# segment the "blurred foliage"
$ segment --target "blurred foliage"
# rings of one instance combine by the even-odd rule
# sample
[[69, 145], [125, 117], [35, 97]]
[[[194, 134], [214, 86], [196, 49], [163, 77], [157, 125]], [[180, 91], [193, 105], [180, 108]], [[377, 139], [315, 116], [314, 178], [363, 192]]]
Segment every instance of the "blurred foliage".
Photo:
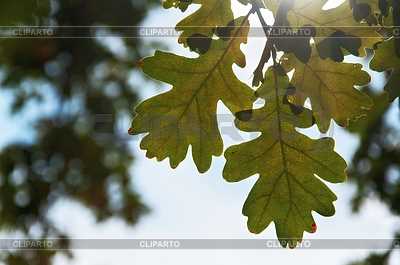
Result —
[[[394, 215], [400, 216], [400, 130], [399, 126], [400, 116], [399, 112], [394, 104], [390, 102], [389, 96], [386, 92], [380, 93], [369, 87], [365, 87], [365, 91], [374, 99], [374, 107], [370, 112], [368, 117], [359, 120], [350, 124], [349, 131], [356, 134], [360, 137], [360, 145], [353, 158], [349, 171], [350, 180], [356, 184], [356, 192], [353, 198], [352, 204], [354, 213], [360, 211], [363, 204], [368, 198], [375, 197], [380, 199]], [[397, 248], [394, 248], [379, 254], [374, 252], [364, 260], [352, 263], [349, 265], [387, 265], [391, 254]], [[399, 233], [393, 237], [396, 239], [400, 238]], [[392, 111], [396, 108], [395, 112]]]
[[382, 253], [384, 254], [372, 254], [369, 256], [363, 261], [359, 261], [351, 263], [350, 265], [388, 265], [389, 258], [390, 254], [390, 251], [386, 252]]
[[369, 117], [352, 124], [350, 131], [357, 133], [360, 137], [361, 143], [353, 158], [352, 165], [348, 173], [357, 186], [357, 193], [353, 200], [353, 207], [355, 211], [358, 211], [364, 200], [372, 196], [371, 195], [379, 197], [389, 207], [393, 214], [400, 215], [400, 133], [399, 128], [395, 126], [396, 118], [400, 120], [400, 117], [387, 116], [392, 106], [389, 102], [387, 93], [380, 94], [376, 94], [369, 90], [370, 95], [374, 100], [375, 106]]
[[[129, 171], [133, 158], [126, 144], [121, 140], [117, 130], [117, 122], [123, 115], [130, 114], [130, 110], [137, 97], [135, 89], [128, 81], [143, 48], [139, 39], [113, 38], [123, 43], [122, 56], [110, 50], [107, 43], [108, 39], [96, 38], [55, 38], [21, 39], [0, 39], [0, 67], [3, 78], [0, 89], [10, 91], [15, 99], [11, 110], [16, 114], [30, 110], [29, 103], [48, 104], [44, 99], [50, 97], [57, 110], [36, 120], [34, 132], [23, 132], [33, 136], [33, 142], [11, 142], [0, 151], [0, 228], [3, 233], [15, 233], [26, 238], [61, 238], [59, 243], [68, 248], [68, 236], [58, 229], [49, 217], [49, 210], [58, 200], [67, 199], [79, 202], [90, 209], [99, 222], [112, 217], [118, 217], [133, 225], [146, 210], [135, 191]], [[120, 0], [116, 2], [105, 0], [25, 0], [23, 4], [18, 1], [4, 0], [0, 2], [0, 25], [65, 25], [79, 26], [102, 25], [134, 26], [139, 24], [145, 16], [152, 3], [157, 1]], [[19, 251], [0, 254], [0, 260], [11, 265], [42, 265], [51, 264], [56, 251]], [[117, 28], [110, 28], [110, 32], [118, 34]], [[66, 219], [75, 217], [66, 214]]]
[[51, 8], [49, 0], [24, 0], [23, 7], [19, 1], [9, 1], [5, 0], [0, 2], [0, 25], [3, 26], [16, 25], [27, 24], [32, 25], [36, 23], [40, 20], [48, 17]]

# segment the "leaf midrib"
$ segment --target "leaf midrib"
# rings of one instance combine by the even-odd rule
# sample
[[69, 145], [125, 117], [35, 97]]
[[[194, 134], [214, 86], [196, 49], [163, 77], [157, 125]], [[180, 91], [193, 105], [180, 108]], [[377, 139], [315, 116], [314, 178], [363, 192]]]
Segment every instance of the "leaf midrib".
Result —
[[[282, 137], [282, 125], [280, 103], [279, 96], [278, 79], [276, 71], [276, 69], [273, 69], [274, 84], [275, 96], [275, 100], [277, 117], [278, 133], [278, 140], [279, 142], [282, 159], [283, 165], [283, 170], [279, 176], [274, 184], [274, 187], [285, 174], [288, 185], [289, 197], [289, 199], [290, 203], [286, 218], [285, 217], [286, 221], [291, 211], [292, 205], [292, 193], [291, 188], [290, 179], [288, 176], [288, 171], [286, 155], [284, 148], [284, 143]], [[270, 197], [269, 197], [267, 202], [264, 207], [261, 215], [259, 215], [259, 218], [256, 226], [259, 227], [269, 203], [273, 193], [273, 189]]]

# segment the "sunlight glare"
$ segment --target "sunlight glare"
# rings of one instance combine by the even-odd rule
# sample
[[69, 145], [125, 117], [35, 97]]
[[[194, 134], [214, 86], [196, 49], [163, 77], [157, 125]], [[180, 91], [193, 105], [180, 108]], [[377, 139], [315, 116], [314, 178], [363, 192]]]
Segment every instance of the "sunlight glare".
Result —
[[327, 10], [330, 9], [335, 8], [344, 3], [347, 0], [328, 0], [325, 5], [324, 4], [323, 10]]
[[231, 5], [233, 13], [234, 13], [234, 17], [236, 17], [245, 16], [249, 11], [251, 7], [252, 6], [248, 5], [246, 6], [240, 3], [236, 0], [234, 0], [233, 2], [232, 0], [232, 5]]

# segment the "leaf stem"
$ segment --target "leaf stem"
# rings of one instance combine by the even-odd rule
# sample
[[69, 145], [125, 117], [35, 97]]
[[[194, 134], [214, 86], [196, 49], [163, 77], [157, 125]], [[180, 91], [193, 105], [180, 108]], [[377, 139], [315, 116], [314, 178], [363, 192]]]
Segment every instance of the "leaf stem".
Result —
[[262, 14], [259, 6], [257, 4], [254, 8], [256, 12], [262, 26], [266, 37], [268, 38], [270, 34], [270, 32], [271, 26], [268, 25], [265, 20]]
[[263, 77], [262, 79], [264, 65], [268, 62], [272, 55], [274, 65], [277, 65], [276, 58], [276, 50], [273, 44], [272, 38], [270, 37], [272, 30], [273, 26], [268, 25], [265, 20], [261, 12], [261, 7], [254, 3], [252, 11], [256, 13], [261, 24], [263, 28], [263, 30], [267, 39], [260, 61], [255, 71], [254, 72], [254, 76], [253, 85], [256, 86], [260, 83], [258, 82], [263, 82]]

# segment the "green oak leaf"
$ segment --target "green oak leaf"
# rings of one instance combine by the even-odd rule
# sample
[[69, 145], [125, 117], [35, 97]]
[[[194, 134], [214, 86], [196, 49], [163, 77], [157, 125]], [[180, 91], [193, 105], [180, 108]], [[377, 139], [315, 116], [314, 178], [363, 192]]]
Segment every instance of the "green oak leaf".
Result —
[[329, 52], [336, 53], [336, 49], [340, 49], [345, 53], [350, 53], [357, 56], [366, 56], [365, 48], [372, 48], [375, 43], [381, 40], [381, 36], [376, 30], [376, 28], [372, 27], [365, 23], [361, 24], [354, 19], [353, 12], [348, 0], [337, 7], [330, 9], [323, 9], [327, 1], [325, 0], [303, 0], [299, 1], [293, 0], [265, 0], [265, 4], [275, 15], [275, 17], [279, 17], [280, 11], [279, 7], [285, 6], [288, 11], [286, 15], [291, 27], [300, 28], [307, 25], [311, 26], [315, 28], [315, 34], [314, 41], [318, 47], [322, 41], [331, 40], [324, 45], [323, 49], [333, 49]]
[[217, 103], [221, 100], [233, 113], [251, 108], [254, 100], [254, 94], [251, 88], [239, 81], [233, 72], [232, 65], [236, 64], [243, 68], [246, 64], [245, 56], [240, 49], [240, 45], [247, 42], [248, 26], [248, 17], [241, 17], [234, 22], [236, 26], [232, 33], [231, 38], [223, 40], [214, 40], [208, 52], [197, 58], [187, 58], [165, 52], [157, 51], [155, 56], [144, 59], [142, 67], [144, 72], [151, 77], [169, 84], [173, 85], [172, 90], [149, 99], [140, 104], [136, 109], [136, 113], [130, 133], [135, 134], [147, 133], [141, 143], [141, 148], [147, 151], [147, 156], [151, 158], [155, 157], [160, 161], [168, 157], [172, 168], [177, 167], [185, 158], [189, 145], [192, 145], [192, 153], [195, 164], [200, 172], [204, 172], [209, 169], [213, 155], [220, 156], [223, 151], [223, 143], [218, 128], [216, 116]]
[[369, 74], [362, 70], [362, 64], [344, 63], [335, 62], [329, 59], [320, 59], [314, 46], [310, 60], [305, 64], [299, 60], [292, 54], [284, 55], [282, 59], [283, 65], [287, 71], [295, 70], [292, 82], [297, 89], [295, 97], [297, 104], [303, 104], [308, 97], [311, 101], [311, 104], [316, 121], [320, 131], [325, 132], [329, 129], [332, 118], [341, 126], [347, 127], [349, 120], [357, 119], [366, 115], [373, 104], [369, 96], [355, 88], [354, 86], [360, 86], [368, 84], [370, 80]]
[[293, 113], [290, 103], [290, 91], [294, 89], [289, 83], [288, 77], [273, 67], [268, 70], [264, 84], [258, 89], [257, 94], [266, 99], [266, 104], [263, 108], [253, 111], [250, 119], [242, 120], [237, 119], [236, 124], [239, 129], [249, 132], [259, 131], [263, 134], [257, 139], [228, 148], [225, 153], [226, 163], [223, 174], [225, 179], [230, 182], [237, 182], [245, 179], [255, 174], [259, 174], [259, 178], [250, 193], [243, 207], [243, 214], [248, 217], [248, 229], [254, 233], [259, 233], [268, 227], [271, 222], [275, 224], [277, 236], [283, 246], [295, 247], [302, 239], [304, 231], [315, 232], [315, 224], [312, 214], [312, 210], [324, 216], [332, 216], [335, 212], [333, 202], [337, 199], [335, 195], [320, 179], [334, 183], [339, 183], [345, 181], [346, 177], [345, 171], [346, 163], [339, 155], [334, 152], [334, 140], [326, 138], [314, 140], [296, 131], [295, 127], [310, 127], [313, 123], [310, 110], [304, 109], [300, 112]]
[[234, 20], [233, 13], [231, 9], [231, 0], [193, 0], [192, 3], [195, 4], [200, 4], [201, 6], [198, 10], [181, 21], [177, 24], [176, 29], [178, 31], [183, 31], [178, 41], [186, 46], [187, 46], [189, 38], [195, 36], [212, 37], [215, 27], [227, 26], [230, 22]]
[[383, 42], [377, 45], [377, 49], [375, 50], [375, 54], [370, 64], [370, 68], [375, 71], [381, 72], [391, 70], [391, 74], [390, 78], [388, 82], [385, 86], [385, 90], [388, 92], [390, 100], [393, 101], [398, 97], [400, 97], [400, 90], [399, 86], [400, 82], [400, 54], [396, 54], [395, 40], [393, 38]]

